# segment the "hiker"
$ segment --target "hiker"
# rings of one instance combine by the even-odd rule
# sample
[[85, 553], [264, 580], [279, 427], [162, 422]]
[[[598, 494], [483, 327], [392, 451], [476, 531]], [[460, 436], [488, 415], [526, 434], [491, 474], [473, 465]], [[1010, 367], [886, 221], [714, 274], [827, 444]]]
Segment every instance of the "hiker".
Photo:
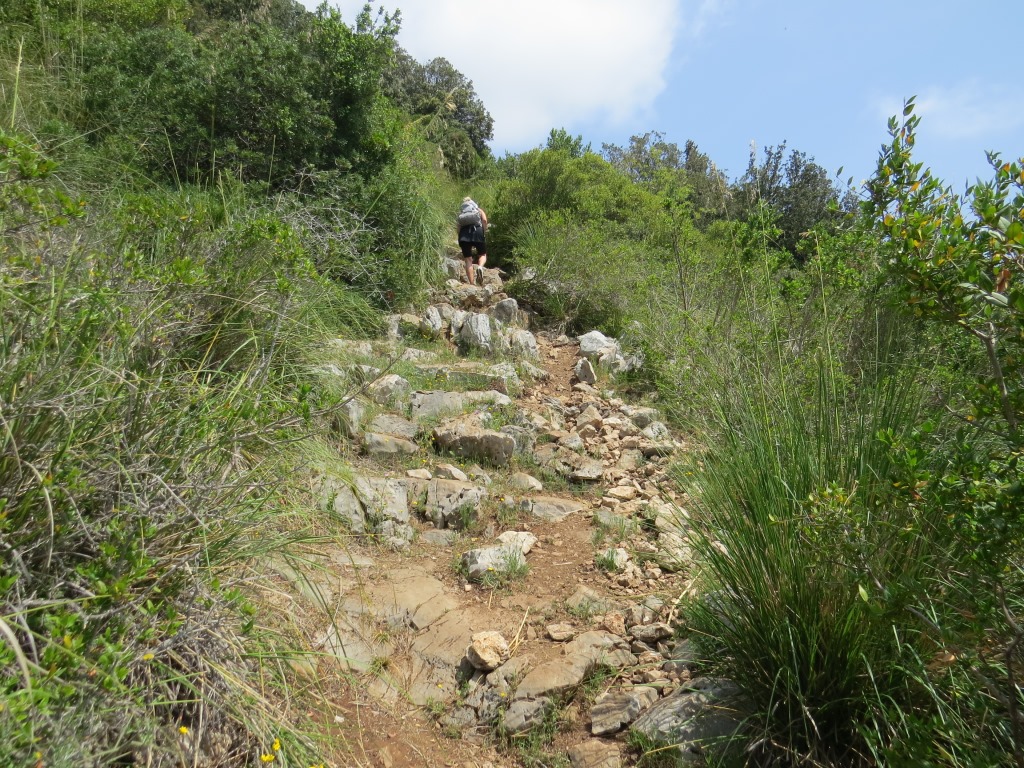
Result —
[[479, 274], [481, 285], [483, 278], [482, 270], [486, 262], [486, 252], [485, 235], [488, 224], [486, 213], [477, 203], [467, 196], [463, 200], [457, 220], [459, 228], [458, 240], [465, 260], [465, 266], [468, 283], [473, 286], [476, 282], [476, 275]]

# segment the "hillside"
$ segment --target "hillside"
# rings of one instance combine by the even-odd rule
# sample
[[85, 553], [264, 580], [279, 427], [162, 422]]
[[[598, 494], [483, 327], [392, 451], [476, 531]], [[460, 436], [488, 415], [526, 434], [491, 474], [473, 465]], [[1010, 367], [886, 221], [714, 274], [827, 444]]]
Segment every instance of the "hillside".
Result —
[[[733, 180], [691, 141], [680, 147], [653, 131], [599, 152], [557, 127], [538, 148], [497, 159], [490, 152], [493, 121], [468, 78], [441, 57], [418, 63], [394, 41], [402, 19], [367, 10], [351, 23], [326, 6], [312, 13], [290, 0], [13, 0], [0, 9], [0, 740], [10, 765], [568, 766], [1024, 766], [1024, 490], [1020, 472], [1024, 391], [1024, 163], [991, 156], [992, 177], [957, 193], [914, 159], [920, 121], [910, 98], [863, 189], [842, 189], [802, 151], [770, 146]], [[488, 262], [480, 286], [468, 285], [455, 240], [454, 213], [467, 192], [488, 212]]]

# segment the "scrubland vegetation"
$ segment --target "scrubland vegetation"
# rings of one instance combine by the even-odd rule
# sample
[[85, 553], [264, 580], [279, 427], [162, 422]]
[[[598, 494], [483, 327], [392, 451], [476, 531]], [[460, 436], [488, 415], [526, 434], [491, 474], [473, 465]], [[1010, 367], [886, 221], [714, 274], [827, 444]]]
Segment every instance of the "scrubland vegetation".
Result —
[[691, 142], [682, 149], [654, 133], [599, 152], [557, 129], [542, 148], [495, 160], [488, 152], [492, 121], [467, 78], [442, 59], [417, 64], [394, 44], [399, 18], [309, 13], [289, 0], [12, 0], [0, 12], [0, 742], [15, 765], [191, 764], [196, 748], [234, 766], [266, 756], [291, 765], [317, 763], [317, 730], [281, 704], [291, 642], [249, 597], [246, 566], [253, 558], [328, 532], [304, 496], [301, 471], [344, 394], [324, 388], [314, 371], [325, 337], [375, 335], [385, 313], [415, 305], [436, 282], [455, 204], [468, 186], [490, 214], [492, 258], [514, 275], [510, 290], [549, 324], [616, 335], [646, 359], [628, 386], [657, 400], [700, 446], [676, 477], [688, 493], [699, 597], [685, 610], [711, 670], [736, 681], [746, 693], [743, 759], [754, 765], [1024, 766], [1024, 484], [1024, 168], [993, 155], [991, 178], [963, 191], [951, 190], [914, 160], [914, 103], [893, 121], [874, 176], [863, 190], [843, 189], [801, 152], [773, 146], [731, 181]]

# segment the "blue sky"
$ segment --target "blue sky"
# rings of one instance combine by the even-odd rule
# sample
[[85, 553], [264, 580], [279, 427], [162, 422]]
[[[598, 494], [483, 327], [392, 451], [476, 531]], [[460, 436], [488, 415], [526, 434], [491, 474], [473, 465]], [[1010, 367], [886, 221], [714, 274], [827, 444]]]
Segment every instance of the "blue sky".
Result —
[[[887, 117], [901, 110], [903, 99], [916, 94], [922, 121], [916, 155], [958, 191], [967, 180], [989, 176], [984, 150], [999, 150], [1005, 158], [1024, 156], [1024, 98], [1019, 37], [1024, 28], [1024, 0], [608, 0], [384, 0], [384, 8], [403, 12], [400, 43], [420, 61], [443, 55], [470, 79], [496, 122], [492, 149], [499, 155], [540, 146], [553, 126], [581, 135], [599, 151], [602, 143], [626, 144], [631, 135], [656, 130], [681, 146], [690, 138], [732, 179], [744, 172], [752, 141], [758, 148], [781, 143], [805, 152], [832, 174], [842, 165], [857, 184], [870, 174], [886, 134]], [[362, 0], [330, 0], [351, 21]]]

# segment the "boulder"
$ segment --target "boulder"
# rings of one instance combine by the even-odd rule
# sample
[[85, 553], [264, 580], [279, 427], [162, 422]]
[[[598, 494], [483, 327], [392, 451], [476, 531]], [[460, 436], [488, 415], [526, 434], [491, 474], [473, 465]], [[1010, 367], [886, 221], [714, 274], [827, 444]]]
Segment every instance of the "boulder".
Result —
[[659, 642], [672, 637], [674, 633], [671, 627], [668, 624], [661, 622], [650, 624], [640, 624], [632, 626], [629, 630], [630, 635], [637, 640], [653, 647]]
[[636, 657], [629, 651], [629, 643], [622, 637], [603, 630], [595, 630], [582, 633], [564, 647], [564, 652], [568, 655], [576, 655], [590, 658], [594, 663], [615, 668], [621, 668], [635, 665], [637, 661]]
[[642, 736], [657, 746], [676, 747], [685, 764], [702, 763], [706, 750], [724, 751], [728, 739], [740, 730], [743, 718], [739, 687], [726, 679], [699, 678], [690, 682], [646, 710], [633, 724], [630, 730]]
[[529, 553], [538, 540], [536, 536], [529, 532], [505, 531], [497, 537], [499, 542], [508, 547], [518, 549], [524, 556]]
[[627, 550], [623, 548], [609, 548], [595, 557], [595, 559], [600, 558], [616, 572], [620, 572], [624, 570], [630, 561], [630, 556]]
[[587, 426], [592, 426], [595, 430], [601, 428], [603, 424], [603, 418], [600, 412], [595, 406], [591, 404], [582, 412], [577, 416], [576, 421], [577, 431]]
[[435, 473], [439, 478], [455, 480], [464, 483], [469, 483], [469, 477], [460, 469], [454, 465], [449, 463], [442, 463], [435, 466]]
[[562, 642], [570, 640], [576, 635], [576, 630], [572, 625], [566, 624], [555, 624], [546, 626], [546, 632], [549, 638], [556, 642]]
[[578, 612], [591, 613], [604, 613], [611, 609], [611, 603], [590, 587], [582, 586], [577, 589], [575, 593], [566, 600], [566, 605], [568, 609]]
[[538, 698], [530, 701], [525, 700], [513, 701], [505, 713], [501, 725], [503, 730], [510, 734], [521, 733], [527, 731], [543, 722], [544, 717], [551, 704], [550, 700], [546, 698]]
[[639, 686], [631, 689], [611, 691], [600, 696], [596, 699], [590, 713], [592, 722], [591, 731], [594, 735], [602, 735], [614, 733], [631, 723], [645, 710], [658, 701], [658, 692], [652, 687]]
[[519, 317], [519, 307], [517, 301], [513, 298], [506, 298], [496, 303], [492, 309], [493, 317], [503, 323], [511, 325], [518, 323]]
[[334, 513], [344, 522], [347, 527], [355, 533], [364, 533], [366, 529], [366, 522], [363, 507], [351, 486], [340, 478], [327, 477], [323, 480], [320, 495], [320, 504], [321, 508]]
[[477, 461], [484, 461], [496, 466], [508, 466], [515, 452], [516, 442], [511, 435], [481, 428], [478, 418], [465, 417], [440, 424], [432, 433], [434, 444], [437, 450]]
[[595, 662], [589, 655], [570, 654], [544, 663], [528, 672], [516, 688], [515, 700], [547, 698], [561, 695], [578, 687], [595, 666]]
[[454, 364], [438, 364], [417, 366], [419, 372], [433, 380], [436, 386], [448, 389], [475, 390], [493, 390], [507, 395], [511, 391], [516, 391], [521, 383], [514, 366], [507, 363], [490, 365], [473, 361], [462, 361]]
[[512, 436], [516, 445], [515, 451], [517, 455], [530, 455], [535, 447], [536, 443], [536, 436], [533, 430], [521, 426], [513, 425], [506, 425], [500, 428], [501, 432]]
[[514, 329], [508, 335], [508, 340], [509, 350], [512, 356], [516, 358], [523, 358], [533, 360], [539, 359], [539, 352], [536, 339], [533, 334], [528, 331], [520, 329]]
[[581, 455], [561, 446], [549, 444], [544, 444], [537, 447], [534, 452], [534, 457], [539, 464], [550, 468], [562, 475], [571, 479], [582, 481], [591, 482], [600, 480], [603, 474], [603, 466], [600, 461]]
[[410, 519], [409, 511], [407, 487], [402, 480], [387, 478], [371, 478], [356, 476], [354, 483], [355, 493], [364, 508], [367, 520], [375, 523], [387, 519], [400, 523], [408, 523]]
[[487, 353], [492, 352], [492, 339], [491, 320], [486, 314], [478, 313], [473, 313], [466, 318], [458, 333], [458, 341], [460, 346], [470, 351], [479, 351]]
[[580, 355], [591, 361], [598, 360], [602, 355], [606, 355], [610, 353], [615, 354], [619, 353], [619, 344], [614, 338], [610, 338], [596, 330], [585, 334], [579, 337]]
[[425, 514], [433, 523], [436, 528], [463, 529], [476, 518], [478, 509], [487, 492], [483, 488], [464, 482], [442, 479], [434, 479], [429, 482], [425, 507]]

